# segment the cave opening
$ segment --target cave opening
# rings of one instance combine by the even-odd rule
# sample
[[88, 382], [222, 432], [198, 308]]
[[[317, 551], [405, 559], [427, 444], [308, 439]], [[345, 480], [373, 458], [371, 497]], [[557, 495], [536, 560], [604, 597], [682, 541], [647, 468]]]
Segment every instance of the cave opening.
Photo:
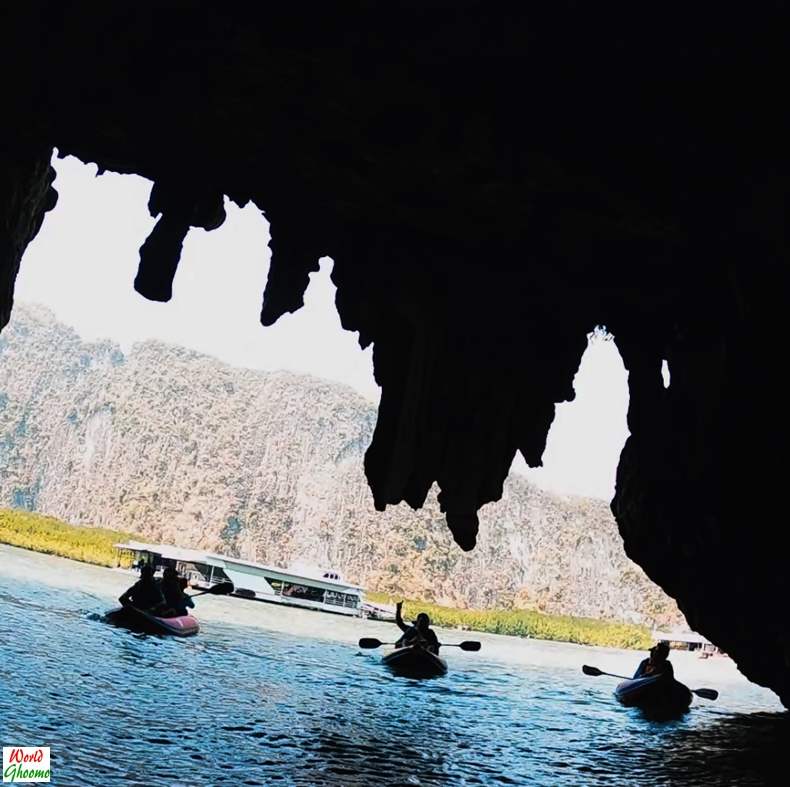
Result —
[[[72, 156], [60, 158], [56, 149], [51, 162], [57, 173], [58, 204], [26, 251], [15, 288], [19, 302], [44, 305], [87, 340], [112, 339], [127, 353], [134, 343], [151, 339], [169, 342], [212, 355], [238, 367], [298, 371], [347, 384], [374, 403], [381, 394], [372, 374], [372, 348], [358, 349], [358, 332], [343, 331], [334, 306], [336, 288], [331, 279], [332, 258], [322, 258], [318, 272], [311, 273], [304, 308], [265, 328], [260, 327], [258, 312], [270, 262], [268, 223], [254, 204], [240, 209], [226, 199], [227, 221], [212, 233], [196, 227], [189, 230], [174, 285], [174, 297], [167, 305], [147, 300], [131, 289], [139, 261], [138, 250], [156, 223], [145, 209], [152, 183], [139, 176], [102, 172]], [[628, 378], [612, 334], [600, 326], [591, 331], [574, 380], [575, 398], [570, 402], [558, 402], [540, 468], [530, 468], [518, 452], [511, 469], [551, 492], [611, 500], [617, 464], [627, 434]]]
[[[264, 329], [257, 317], [270, 262], [268, 223], [252, 204], [241, 209], [226, 201], [226, 222], [211, 232], [193, 228], [187, 236], [169, 304], [148, 301], [132, 289], [140, 247], [155, 223], [144, 207], [152, 184], [141, 177], [103, 173], [73, 157], [54, 157], [60, 201], [26, 253], [17, 284], [17, 301], [42, 303], [85, 341], [118, 343], [118, 358], [135, 359], [135, 345], [163, 343], [220, 359], [229, 369], [206, 368], [203, 373], [223, 377], [223, 396], [237, 396], [241, 387], [232, 369], [284, 370], [347, 386], [366, 401], [352, 408], [355, 419], [339, 421], [319, 404], [315, 421], [298, 414], [325, 440], [334, 429], [342, 435], [329, 467], [297, 467], [295, 483], [324, 497], [347, 482], [349, 473], [360, 487], [364, 517], [376, 518], [361, 472], [362, 458], [372, 439], [380, 390], [373, 377], [371, 348], [359, 350], [357, 333], [342, 330], [335, 306], [336, 288], [330, 277], [333, 260], [324, 257], [310, 277], [304, 307]], [[436, 483], [429, 492], [425, 515], [404, 504], [390, 507], [376, 531], [397, 527], [405, 561], [383, 553], [350, 571], [377, 589], [404, 592], [415, 589], [436, 603], [512, 608], [622, 620], [653, 626], [680, 623], [678, 608], [626, 558], [608, 504], [614, 494], [617, 461], [627, 436], [628, 378], [614, 335], [601, 325], [591, 329], [574, 378], [572, 400], [557, 404], [540, 467], [530, 468], [518, 451], [504, 486], [505, 499], [483, 506], [478, 551], [460, 556], [439, 514]], [[324, 501], [307, 514], [294, 499], [283, 512], [272, 493], [238, 492], [239, 500], [218, 512], [219, 520], [238, 523], [216, 534], [218, 547], [249, 559], [303, 560], [260, 535], [273, 522], [253, 509], [262, 506], [282, 514], [290, 529], [303, 526], [306, 541], [311, 534], [318, 547], [299, 542], [312, 558], [329, 565], [343, 561], [349, 546], [338, 528], [360, 513], [357, 508], [334, 508]], [[158, 488], [151, 499], [156, 503], [127, 512], [122, 501], [137, 496], [133, 490], [113, 501], [94, 489], [95, 505], [77, 509], [61, 498], [47, 514], [77, 515], [81, 523], [114, 521], [120, 506], [126, 513], [122, 525], [174, 538], [184, 547], [202, 539], [213, 505], [203, 496], [187, 505], [172, 499], [168, 489]], [[85, 425], [91, 463], [110, 459], [108, 417], [122, 422], [125, 403], [105, 403], [88, 412], [78, 402], [68, 403], [70, 427]], [[501, 576], [490, 568], [491, 557], [506, 543], [512, 544]], [[216, 407], [210, 393], [183, 407], [199, 423], [201, 407]], [[577, 551], [561, 557], [562, 572], [554, 564], [565, 540], [577, 541]], [[200, 453], [204, 437], [191, 433], [183, 449]], [[180, 511], [172, 529], [158, 524], [167, 509]], [[47, 501], [46, 483], [36, 480], [36, 501]], [[211, 493], [225, 497], [215, 478], [207, 478]], [[168, 361], [155, 355], [142, 359], [148, 366]], [[298, 427], [295, 423], [286, 441], [298, 444]], [[82, 354], [88, 366], [96, 362], [89, 347]], [[631, 583], [644, 590], [642, 599], [632, 591]], [[170, 384], [163, 370], [158, 385]], [[236, 415], [240, 441], [245, 432]], [[465, 580], [470, 574], [477, 578], [472, 587]], [[445, 556], [437, 563], [436, 549]]]
[[[169, 341], [219, 358], [238, 367], [300, 371], [347, 384], [375, 403], [381, 394], [372, 374], [372, 348], [358, 350], [358, 333], [342, 330], [334, 305], [336, 289], [331, 280], [332, 258], [322, 258], [319, 271], [311, 274], [303, 309], [262, 330], [257, 317], [270, 262], [268, 223], [254, 204], [239, 209], [226, 199], [227, 221], [213, 232], [193, 227], [187, 236], [174, 287], [174, 296], [167, 306], [146, 299], [130, 289], [139, 262], [138, 250], [156, 223], [144, 208], [152, 183], [139, 176], [102, 172], [72, 156], [60, 158], [56, 149], [52, 158], [60, 198], [42, 230], [27, 248], [15, 288], [19, 302], [45, 305], [87, 340], [112, 339], [127, 352], [135, 342], [151, 339]], [[611, 500], [619, 455], [628, 433], [626, 419], [628, 400], [627, 374], [612, 335], [600, 326], [591, 331], [574, 380], [574, 401], [558, 403], [540, 468], [530, 468], [518, 452], [511, 468], [549, 491]]]

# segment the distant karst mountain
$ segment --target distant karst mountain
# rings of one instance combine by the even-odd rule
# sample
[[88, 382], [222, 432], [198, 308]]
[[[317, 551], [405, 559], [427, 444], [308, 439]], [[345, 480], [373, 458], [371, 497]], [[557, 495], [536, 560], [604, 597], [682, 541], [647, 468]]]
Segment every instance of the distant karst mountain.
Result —
[[422, 511], [402, 506], [375, 513], [363, 473], [363, 455], [375, 427], [375, 407], [347, 387], [307, 376], [237, 369], [195, 352], [156, 342], [137, 344], [127, 356], [111, 342], [87, 343], [44, 308], [18, 305], [10, 324], [0, 335], [0, 504], [56, 515], [66, 520], [135, 531], [152, 540], [207, 549], [281, 565], [304, 562], [341, 569], [346, 578], [367, 587], [457, 606], [522, 606], [550, 612], [666, 624], [681, 619], [676, 606], [625, 556], [614, 519], [604, 501], [550, 495], [517, 476], [508, 479], [502, 501], [483, 508], [478, 549], [466, 555], [453, 543], [433, 494]]

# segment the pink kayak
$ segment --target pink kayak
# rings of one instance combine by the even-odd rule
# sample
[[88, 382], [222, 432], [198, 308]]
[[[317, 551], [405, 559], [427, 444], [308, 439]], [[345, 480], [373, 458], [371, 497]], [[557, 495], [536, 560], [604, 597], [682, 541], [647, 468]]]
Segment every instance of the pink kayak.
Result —
[[131, 606], [127, 606], [113, 610], [107, 614], [108, 621], [133, 630], [149, 633], [167, 634], [182, 637], [198, 634], [199, 629], [199, 623], [193, 615], [186, 615], [171, 617], [160, 617]]

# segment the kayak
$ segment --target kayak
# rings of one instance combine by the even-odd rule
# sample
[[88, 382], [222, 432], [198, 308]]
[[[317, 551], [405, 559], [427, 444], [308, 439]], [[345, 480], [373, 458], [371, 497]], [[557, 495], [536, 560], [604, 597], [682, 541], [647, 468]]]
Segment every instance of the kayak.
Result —
[[159, 617], [132, 606], [127, 606], [113, 610], [107, 614], [108, 621], [114, 624], [145, 633], [165, 634], [183, 637], [197, 634], [199, 630], [199, 624], [196, 618], [191, 615], [186, 615], [171, 617]]
[[108, 621], [114, 624], [128, 628], [132, 630], [147, 633], [165, 634], [183, 637], [189, 636], [199, 633], [199, 624], [196, 618], [190, 615], [170, 617], [159, 617], [132, 606], [127, 606], [113, 610], [107, 614]]
[[651, 716], [669, 718], [680, 716], [689, 709], [692, 699], [692, 693], [685, 685], [673, 679], [667, 680], [661, 676], [650, 676], [641, 678], [623, 681], [615, 688], [615, 696], [624, 705], [628, 707], [637, 707]]
[[615, 690], [615, 695], [622, 704], [628, 707], [637, 707], [647, 714], [656, 717], [670, 718], [680, 716], [689, 709], [692, 699], [692, 695], [689, 689], [683, 684], [673, 679], [668, 681], [660, 676], [649, 677], [627, 680], [619, 684]]
[[395, 648], [386, 653], [382, 658], [382, 662], [395, 674], [406, 677], [424, 678], [444, 676], [447, 672], [447, 663], [437, 655], [419, 646], [409, 646], [407, 647]]

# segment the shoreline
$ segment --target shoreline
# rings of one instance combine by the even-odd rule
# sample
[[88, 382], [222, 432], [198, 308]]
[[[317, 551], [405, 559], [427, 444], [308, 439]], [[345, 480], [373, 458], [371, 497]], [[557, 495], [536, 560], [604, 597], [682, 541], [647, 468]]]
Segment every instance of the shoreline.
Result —
[[[232, 625], [354, 646], [362, 636], [376, 637], [385, 642], [395, 640], [399, 634], [393, 623], [350, 617], [238, 598], [204, 595], [196, 603], [196, 615], [201, 622], [203, 633], [210, 635], [210, 624]], [[535, 667], [578, 671], [583, 663], [592, 663], [607, 671], [630, 675], [641, 657], [638, 651], [443, 628], [434, 626], [440, 639], [448, 643], [474, 638], [483, 644], [480, 654], [469, 654], [453, 648], [447, 653], [454, 662], [480, 659], [516, 668]], [[113, 569], [11, 546], [0, 543], [0, 577], [26, 582], [35, 582], [56, 588], [84, 593], [97, 601], [92, 613], [104, 614], [117, 605], [117, 598], [129, 585], [134, 576], [128, 569]], [[773, 701], [765, 704], [773, 705], [778, 702], [772, 692], [749, 682], [729, 657], [700, 659], [691, 652], [673, 651], [671, 659], [685, 680], [695, 684], [746, 684], [766, 693]]]
[[[552, 614], [535, 610], [506, 608], [476, 609], [448, 607], [425, 600], [410, 598], [404, 592], [404, 613], [412, 617], [421, 612], [427, 612], [437, 627], [530, 639], [634, 650], [639, 651], [648, 649], [652, 643], [650, 631], [647, 626], [615, 620], [588, 618], [564, 614]], [[50, 516], [13, 509], [0, 509], [0, 543], [41, 554], [57, 556], [86, 564], [112, 568], [129, 565], [128, 556], [119, 555], [114, 544], [136, 538], [131, 534], [103, 527], [72, 525]], [[392, 603], [391, 594], [368, 590], [365, 595], [373, 603]]]

